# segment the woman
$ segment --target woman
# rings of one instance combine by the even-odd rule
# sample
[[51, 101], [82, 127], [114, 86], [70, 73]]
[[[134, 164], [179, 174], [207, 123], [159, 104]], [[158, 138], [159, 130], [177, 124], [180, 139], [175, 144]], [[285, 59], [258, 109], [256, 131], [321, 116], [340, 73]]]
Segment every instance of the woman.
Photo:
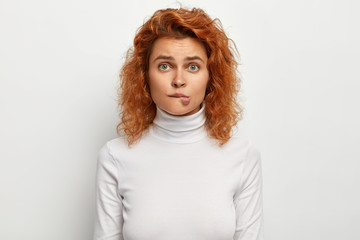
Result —
[[263, 239], [262, 184], [260, 153], [249, 141], [241, 137], [231, 136], [231, 131], [240, 117], [242, 110], [236, 102], [236, 97], [239, 80], [236, 74], [237, 63], [234, 58], [233, 49], [219, 22], [211, 19], [202, 9], [187, 10], [182, 8], [159, 10], [145, 23], [140, 27], [135, 37], [133, 50], [129, 50], [126, 61], [119, 76], [122, 81], [119, 93], [119, 105], [122, 115], [118, 130], [120, 137], [107, 142], [99, 153], [97, 173], [96, 213], [94, 239], [111, 240], [119, 239], [132, 240], [231, 240], [248, 240]]

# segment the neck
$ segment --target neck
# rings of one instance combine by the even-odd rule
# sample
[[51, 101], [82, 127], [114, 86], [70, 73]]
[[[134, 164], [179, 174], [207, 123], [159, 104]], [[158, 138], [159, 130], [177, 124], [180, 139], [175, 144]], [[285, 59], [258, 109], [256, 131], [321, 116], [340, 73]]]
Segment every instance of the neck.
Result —
[[156, 114], [152, 127], [150, 129], [151, 134], [155, 137], [160, 139], [164, 141], [175, 143], [190, 143], [198, 141], [207, 136], [204, 124], [206, 120], [205, 111], [205, 106], [204, 102], [203, 102], [199, 111], [191, 115], [185, 116], [178, 116], [172, 115], [164, 111], [157, 107]]

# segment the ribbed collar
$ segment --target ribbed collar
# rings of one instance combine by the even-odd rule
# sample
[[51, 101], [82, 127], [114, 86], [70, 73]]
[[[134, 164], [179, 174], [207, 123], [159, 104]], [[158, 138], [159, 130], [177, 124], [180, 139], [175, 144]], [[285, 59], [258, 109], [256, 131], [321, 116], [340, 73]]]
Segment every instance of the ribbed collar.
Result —
[[160, 139], [164, 141], [175, 143], [190, 143], [198, 141], [207, 136], [207, 133], [204, 124], [206, 120], [205, 111], [205, 103], [203, 102], [199, 111], [191, 115], [187, 116], [177, 116], [171, 115], [157, 107], [156, 116], [150, 129], [150, 133], [155, 137]]

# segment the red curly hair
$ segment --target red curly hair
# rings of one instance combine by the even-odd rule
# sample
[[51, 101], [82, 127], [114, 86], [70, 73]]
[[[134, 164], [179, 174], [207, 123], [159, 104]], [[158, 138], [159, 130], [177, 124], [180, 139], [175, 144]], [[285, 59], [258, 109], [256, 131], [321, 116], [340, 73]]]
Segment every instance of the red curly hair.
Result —
[[118, 94], [118, 106], [120, 110], [121, 117], [121, 121], [117, 126], [117, 131], [120, 136], [122, 131], [125, 133], [129, 146], [141, 138], [144, 132], [152, 123], [156, 114], [156, 106], [151, 97], [148, 81], [148, 75], [149, 59], [155, 40], [162, 37], [173, 37], [179, 39], [190, 37], [199, 39], [205, 46], [208, 58], [207, 68], [209, 69], [210, 80], [206, 90], [205, 101], [205, 111], [206, 119], [205, 126], [210, 137], [217, 139], [220, 146], [224, 144], [231, 138], [231, 130], [242, 117], [243, 110], [237, 102], [237, 94], [240, 87], [240, 79], [237, 75], [237, 67], [238, 63], [235, 59], [234, 53], [238, 53], [234, 42], [226, 36], [221, 23], [219, 19], [211, 19], [202, 9], [194, 8], [190, 10], [182, 8], [176, 9], [167, 9], [157, 10], [150, 19], [145, 22], [137, 31], [134, 41], [134, 47], [129, 49], [126, 56], [126, 60], [121, 70], [120, 77], [121, 82]]

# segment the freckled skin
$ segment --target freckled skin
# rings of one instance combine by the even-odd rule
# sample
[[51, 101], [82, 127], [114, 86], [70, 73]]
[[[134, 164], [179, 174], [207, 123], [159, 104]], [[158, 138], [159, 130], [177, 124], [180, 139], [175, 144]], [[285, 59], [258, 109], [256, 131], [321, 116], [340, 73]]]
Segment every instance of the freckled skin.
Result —
[[[188, 37], [183, 39], [167, 38], [160, 38], [155, 41], [149, 61], [149, 80], [150, 92], [153, 100], [158, 107], [170, 114], [180, 116], [187, 116], [195, 113], [200, 110], [200, 105], [204, 99], [207, 84], [209, 80], [209, 72], [207, 68], [207, 56], [205, 46], [197, 39]], [[183, 98], [179, 97], [172, 97], [168, 96], [177, 93], [181, 93], [187, 96]], [[198, 60], [193, 58], [198, 56]], [[189, 59], [190, 56], [194, 59]]]

